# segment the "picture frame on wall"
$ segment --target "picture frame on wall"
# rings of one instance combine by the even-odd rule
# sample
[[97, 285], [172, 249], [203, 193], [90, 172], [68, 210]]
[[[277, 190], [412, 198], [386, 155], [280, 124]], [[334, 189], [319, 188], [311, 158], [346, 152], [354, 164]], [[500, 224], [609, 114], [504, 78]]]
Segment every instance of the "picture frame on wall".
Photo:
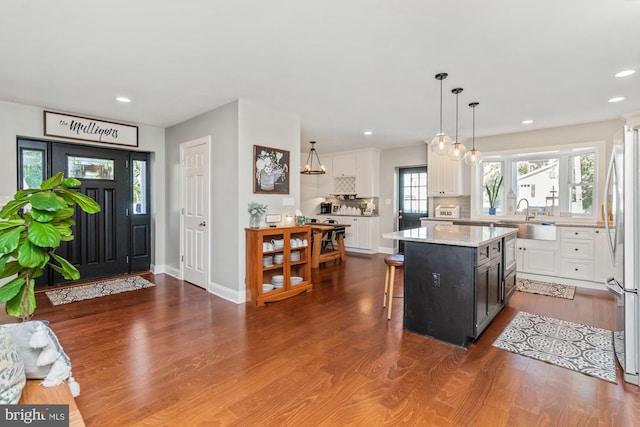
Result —
[[253, 172], [254, 194], [289, 194], [290, 151], [257, 145], [254, 145], [253, 168]]

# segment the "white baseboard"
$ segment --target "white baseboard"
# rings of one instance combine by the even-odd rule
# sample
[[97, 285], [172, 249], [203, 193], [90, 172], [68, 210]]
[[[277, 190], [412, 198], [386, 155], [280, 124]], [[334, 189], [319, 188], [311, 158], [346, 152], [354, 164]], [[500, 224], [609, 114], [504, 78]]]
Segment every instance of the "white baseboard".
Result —
[[379, 247], [379, 253], [388, 254], [395, 254], [396, 252], [394, 247], [381, 247], [383, 246]]
[[[230, 289], [217, 283], [210, 282], [207, 291], [212, 294], [236, 304], [242, 304], [246, 302], [246, 292], [243, 290], [239, 291]], [[183, 280], [180, 276], [180, 270], [174, 267], [166, 265], [154, 265], [151, 271], [155, 274], [167, 274], [179, 280]]]
[[151, 271], [155, 274], [167, 274], [171, 276], [180, 280], [183, 280], [180, 276], [180, 270], [168, 265], [164, 264], [165, 265], [154, 265]]
[[245, 290], [233, 290], [221, 285], [217, 283], [210, 282], [208, 288], [208, 292], [236, 304], [242, 304], [246, 302], [246, 294]]

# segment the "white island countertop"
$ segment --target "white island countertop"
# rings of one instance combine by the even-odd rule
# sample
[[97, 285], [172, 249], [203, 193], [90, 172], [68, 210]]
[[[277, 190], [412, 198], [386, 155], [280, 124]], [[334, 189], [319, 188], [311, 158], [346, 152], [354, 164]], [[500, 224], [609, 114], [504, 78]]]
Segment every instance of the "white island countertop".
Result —
[[430, 226], [388, 233], [384, 233], [381, 237], [389, 239], [456, 246], [474, 247], [478, 247], [491, 242], [513, 234], [517, 234], [518, 228], [482, 226], [451, 225], [434, 225]]

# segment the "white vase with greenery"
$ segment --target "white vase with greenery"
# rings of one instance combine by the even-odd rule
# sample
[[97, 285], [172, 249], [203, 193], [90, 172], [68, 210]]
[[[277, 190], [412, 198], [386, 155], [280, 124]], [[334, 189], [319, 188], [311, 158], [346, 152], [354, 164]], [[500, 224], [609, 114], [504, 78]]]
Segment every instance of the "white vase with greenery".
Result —
[[252, 202], [248, 204], [248, 211], [250, 214], [250, 228], [259, 228], [261, 222], [262, 216], [266, 211], [268, 206], [260, 203]]

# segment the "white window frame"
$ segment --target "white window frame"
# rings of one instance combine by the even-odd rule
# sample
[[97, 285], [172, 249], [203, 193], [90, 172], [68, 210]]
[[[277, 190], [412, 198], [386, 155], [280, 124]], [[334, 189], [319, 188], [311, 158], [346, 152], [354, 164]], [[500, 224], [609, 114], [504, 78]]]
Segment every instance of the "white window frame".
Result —
[[[569, 197], [568, 188], [568, 160], [570, 156], [591, 152], [595, 152], [594, 166], [596, 170], [594, 174], [593, 216], [579, 216], [573, 217], [592, 221], [599, 218], [599, 209], [604, 191], [606, 156], [606, 141], [601, 141], [549, 146], [529, 147], [498, 152], [488, 152], [483, 154], [483, 161], [490, 161], [503, 162], [504, 177], [503, 186], [499, 196], [504, 207], [507, 193], [510, 185], [514, 184], [515, 162], [520, 158], [531, 160], [557, 157], [560, 158], [559, 175], [559, 185], [565, 187], [560, 194], [561, 199], [560, 206], [568, 206], [567, 202]], [[522, 219], [522, 215], [505, 215], [506, 208], [499, 214], [492, 216], [483, 211], [482, 202], [483, 193], [482, 180], [482, 164], [472, 167], [471, 180], [471, 218], [479, 218]], [[548, 219], [559, 219], [558, 215]]]

